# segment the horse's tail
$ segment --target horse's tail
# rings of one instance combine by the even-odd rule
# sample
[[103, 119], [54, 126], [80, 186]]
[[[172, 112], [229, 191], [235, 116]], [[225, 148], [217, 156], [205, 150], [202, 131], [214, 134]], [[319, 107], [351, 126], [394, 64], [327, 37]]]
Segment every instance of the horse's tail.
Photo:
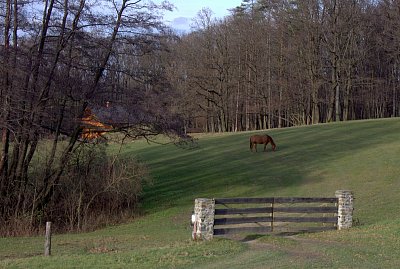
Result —
[[249, 139], [250, 143], [250, 150], [252, 150], [252, 143], [251, 138]]

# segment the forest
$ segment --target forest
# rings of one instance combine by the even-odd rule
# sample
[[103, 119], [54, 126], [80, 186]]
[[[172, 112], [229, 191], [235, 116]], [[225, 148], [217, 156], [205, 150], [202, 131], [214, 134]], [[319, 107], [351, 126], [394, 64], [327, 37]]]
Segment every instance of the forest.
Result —
[[[46, 1], [28, 0], [0, 0], [0, 130], [0, 235], [14, 235], [35, 232], [40, 224], [49, 219], [57, 220], [61, 230], [84, 230], [131, 214], [136, 210], [143, 185], [148, 178], [146, 166], [133, 159], [127, 160], [107, 152], [107, 143], [141, 139], [163, 134], [177, 142], [188, 138], [186, 132], [232, 132], [315, 124], [328, 122], [400, 116], [398, 81], [400, 77], [400, 2], [387, 0], [303, 0], [243, 0], [242, 5], [231, 10], [230, 15], [222, 19], [214, 19], [210, 10], [202, 9], [194, 20], [192, 32], [176, 33], [162, 22], [162, 14], [174, 8], [169, 1], [158, 4], [143, 0], [93, 1], [82, 0]], [[89, 139], [85, 132], [98, 134], [98, 138]], [[82, 120], [89, 117], [93, 123]]]
[[176, 59], [173, 65], [173, 74], [171, 82], [187, 96], [183, 104], [188, 125], [209, 132], [237, 131], [272, 128], [340, 121], [399, 116], [399, 86], [400, 20], [400, 5], [398, 1], [358, 1], [352, 0], [336, 1], [332, 0], [320, 1], [309, 0], [299, 1], [261, 0], [257, 1], [244, 0], [242, 6], [232, 10], [232, 15], [218, 21], [213, 20], [209, 10], [203, 10], [199, 13], [192, 33], [182, 36], [175, 46]]

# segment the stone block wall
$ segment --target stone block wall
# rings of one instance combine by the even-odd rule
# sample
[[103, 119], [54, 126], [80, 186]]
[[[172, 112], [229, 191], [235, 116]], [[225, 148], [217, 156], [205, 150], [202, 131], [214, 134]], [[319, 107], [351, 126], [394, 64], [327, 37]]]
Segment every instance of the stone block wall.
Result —
[[354, 211], [353, 202], [354, 198], [352, 192], [348, 190], [339, 190], [335, 192], [335, 195], [338, 199], [338, 220], [337, 224], [338, 230], [345, 229], [352, 227], [353, 217], [353, 209]]
[[210, 240], [213, 238], [214, 226], [214, 221], [215, 203], [214, 199], [199, 198], [195, 200], [194, 215], [194, 219], [192, 237], [195, 240]]

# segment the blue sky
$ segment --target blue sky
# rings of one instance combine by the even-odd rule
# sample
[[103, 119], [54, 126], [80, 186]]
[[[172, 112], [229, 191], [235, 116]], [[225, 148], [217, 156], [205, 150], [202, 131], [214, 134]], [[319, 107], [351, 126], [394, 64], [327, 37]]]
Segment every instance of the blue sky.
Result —
[[229, 14], [228, 8], [230, 9], [240, 5], [242, 1], [240, 0], [168, 0], [175, 6], [175, 10], [172, 12], [165, 12], [164, 17], [166, 24], [174, 28], [179, 31], [188, 31], [190, 28], [190, 24], [192, 24], [192, 19], [196, 17], [197, 13], [203, 8], [210, 8], [213, 12], [213, 18], [221, 18]]

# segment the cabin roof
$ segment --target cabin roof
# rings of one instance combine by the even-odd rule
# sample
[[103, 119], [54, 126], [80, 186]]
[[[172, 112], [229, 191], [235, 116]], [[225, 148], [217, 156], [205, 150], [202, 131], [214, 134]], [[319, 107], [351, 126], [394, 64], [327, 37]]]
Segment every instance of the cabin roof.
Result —
[[108, 106], [93, 106], [91, 107], [92, 113], [96, 116], [98, 120], [105, 124], [111, 125], [115, 126], [129, 124], [127, 123], [132, 122], [132, 117], [124, 107], [117, 105], [110, 105]]

